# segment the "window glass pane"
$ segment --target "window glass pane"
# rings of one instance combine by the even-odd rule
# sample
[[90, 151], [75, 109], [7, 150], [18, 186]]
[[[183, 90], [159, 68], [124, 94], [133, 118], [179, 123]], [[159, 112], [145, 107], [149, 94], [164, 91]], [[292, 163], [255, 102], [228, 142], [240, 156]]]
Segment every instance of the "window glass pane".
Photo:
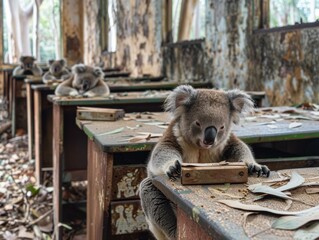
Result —
[[270, 28], [275, 27], [280, 27], [290, 25], [295, 25], [295, 23], [304, 23], [315, 22], [319, 17], [319, 0], [270, 0], [269, 12], [270, 16]]

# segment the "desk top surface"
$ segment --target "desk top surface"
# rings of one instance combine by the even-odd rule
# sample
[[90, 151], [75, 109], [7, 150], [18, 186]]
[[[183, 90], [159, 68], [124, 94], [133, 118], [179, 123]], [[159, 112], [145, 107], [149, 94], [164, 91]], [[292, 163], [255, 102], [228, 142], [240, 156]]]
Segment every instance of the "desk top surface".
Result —
[[[201, 228], [215, 239], [292, 239], [296, 231], [291, 231], [279, 230], [270, 228], [274, 220], [279, 217], [275, 215], [258, 212], [247, 217], [247, 211], [238, 210], [227, 206], [218, 202], [218, 200], [230, 200], [239, 201], [245, 204], [259, 205], [268, 208], [285, 211], [300, 211], [311, 207], [297, 201], [293, 201], [289, 210], [284, 210], [290, 204], [281, 199], [273, 197], [265, 198], [258, 201], [253, 201], [257, 196], [249, 192], [246, 184], [202, 185], [185, 186], [181, 185], [179, 180], [175, 182], [171, 182], [164, 176], [158, 176], [153, 179], [154, 185], [164, 193], [170, 200], [174, 202], [192, 219], [198, 222]], [[266, 178], [249, 177], [248, 184], [254, 184], [270, 180], [280, 178], [278, 173], [290, 175], [292, 171], [295, 171], [305, 178], [307, 182], [313, 182], [314, 176], [318, 178], [319, 168], [308, 168], [306, 169], [282, 170], [278, 172], [271, 172], [270, 179]], [[314, 206], [319, 205], [319, 199], [317, 194], [306, 194], [305, 189], [310, 187], [300, 187], [294, 190], [290, 190], [293, 197]]]
[[80, 105], [97, 105], [101, 104], [105, 105], [120, 104], [132, 104], [155, 103], [163, 103], [170, 91], [145, 91], [143, 92], [135, 92], [113, 93], [107, 97], [83, 98], [64, 97], [60, 97], [53, 95], [48, 95], [48, 100], [54, 104], [59, 105], [75, 106]]
[[[144, 151], [151, 150], [158, 140], [161, 135], [167, 127], [170, 117], [168, 113], [130, 113], [125, 115], [125, 118], [112, 122], [77, 120], [78, 126], [105, 151], [109, 152]], [[271, 142], [278, 141], [282, 141], [298, 139], [319, 138], [319, 117], [313, 114], [314, 112], [285, 107], [276, 107], [278, 108], [264, 109], [267, 111], [263, 111], [257, 108], [253, 116], [242, 118], [240, 125], [234, 127], [232, 132], [247, 143]], [[295, 124], [301, 124], [297, 128]]]
[[[171, 90], [178, 86], [180, 84], [177, 82], [161, 82], [163, 81], [157, 82], [146, 82], [124, 81], [118, 80], [114, 81], [110, 81], [106, 79], [106, 81], [110, 89], [111, 93], [116, 92], [135, 91], [158, 90]], [[33, 90], [42, 91], [55, 89], [57, 85], [38, 84], [38, 85], [31, 86]], [[195, 82], [189, 84], [193, 86], [193, 87], [198, 88], [203, 88], [212, 87], [210, 83], [204, 82]], [[251, 93], [254, 98], [263, 98], [265, 94], [264, 92], [248, 92]]]

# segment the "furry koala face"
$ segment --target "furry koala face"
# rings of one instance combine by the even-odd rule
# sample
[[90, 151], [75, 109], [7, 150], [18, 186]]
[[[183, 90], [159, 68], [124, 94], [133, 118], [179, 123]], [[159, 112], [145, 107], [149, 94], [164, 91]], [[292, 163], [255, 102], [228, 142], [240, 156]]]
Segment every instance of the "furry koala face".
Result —
[[25, 70], [32, 70], [32, 69], [34, 65], [34, 63], [36, 59], [34, 57], [30, 56], [22, 56], [20, 57], [21, 67]]
[[78, 64], [72, 67], [72, 72], [74, 75], [74, 79], [72, 84], [73, 88], [77, 89], [78, 90], [80, 94], [82, 94], [91, 89], [95, 87], [100, 79], [103, 79], [103, 73], [101, 69], [97, 67], [93, 67], [87, 66], [83, 64]]
[[63, 59], [59, 60], [49, 60], [48, 62], [49, 70], [53, 75], [57, 75], [61, 73], [63, 69], [66, 65], [66, 61]]
[[171, 112], [177, 121], [179, 131], [185, 141], [192, 145], [202, 149], [208, 149], [217, 147], [226, 142], [230, 134], [232, 124], [239, 122], [240, 113], [252, 110], [253, 106], [252, 99], [245, 93], [239, 90], [225, 91], [206, 89], [195, 89], [190, 86], [184, 85], [176, 88], [169, 96], [166, 101], [166, 110]]

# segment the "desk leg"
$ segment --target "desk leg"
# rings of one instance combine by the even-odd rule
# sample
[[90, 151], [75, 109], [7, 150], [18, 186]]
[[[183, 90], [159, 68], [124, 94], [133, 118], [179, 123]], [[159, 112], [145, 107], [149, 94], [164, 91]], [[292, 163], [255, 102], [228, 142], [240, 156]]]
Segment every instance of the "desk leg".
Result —
[[34, 133], [35, 153], [35, 173], [38, 184], [42, 182], [42, 173], [41, 175], [42, 169], [42, 164], [41, 160], [42, 152], [42, 130], [41, 132], [42, 127], [41, 108], [42, 110], [41, 103], [42, 103], [41, 98], [41, 93], [38, 91], [34, 91], [34, 118], [33, 116], [34, 122]]
[[33, 144], [34, 140], [33, 123], [34, 125], [33, 118], [33, 99], [31, 85], [32, 84], [28, 83], [26, 84], [27, 98], [27, 113], [28, 131], [28, 146], [29, 160], [31, 160], [34, 158], [33, 153]]
[[56, 231], [56, 239], [62, 239], [62, 227], [57, 227], [60, 222], [62, 222], [62, 189], [63, 157], [63, 127], [64, 129], [63, 122], [63, 108], [58, 105], [53, 105], [53, 120], [54, 124], [53, 133], [53, 180], [54, 192], [53, 196], [54, 216], [54, 224]]
[[11, 99], [12, 103], [12, 113], [11, 111], [12, 117], [12, 126], [11, 131], [12, 137], [14, 137], [16, 132], [16, 79], [14, 78], [12, 78], [12, 96], [11, 94], [12, 101]]
[[200, 227], [195, 221], [191, 219], [189, 215], [188, 215], [182, 210], [178, 207], [177, 210], [177, 228], [178, 226], [177, 232], [178, 236], [177, 239], [194, 239], [207, 240], [211, 240], [214, 239], [210, 236], [202, 229]]
[[87, 239], [92, 239], [96, 240], [109, 239], [111, 234], [107, 232], [109, 224], [110, 204], [112, 193], [112, 183], [113, 161], [113, 155], [109, 153], [104, 153], [92, 140], [88, 140], [88, 178], [87, 201]]

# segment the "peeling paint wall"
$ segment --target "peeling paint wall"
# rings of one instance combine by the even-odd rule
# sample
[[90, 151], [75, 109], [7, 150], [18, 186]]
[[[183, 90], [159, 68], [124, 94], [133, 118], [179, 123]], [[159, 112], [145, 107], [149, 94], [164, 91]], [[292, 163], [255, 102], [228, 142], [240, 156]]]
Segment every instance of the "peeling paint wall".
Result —
[[173, 80], [177, 81], [181, 83], [187, 83], [201, 81], [206, 81], [205, 72], [206, 72], [205, 63], [205, 40], [197, 40], [195, 41], [191, 41], [185, 42], [181, 44], [170, 44], [163, 47], [163, 57], [164, 67], [163, 65], [165, 75], [169, 80]]
[[117, 3], [117, 41], [116, 62], [116, 66], [120, 67], [125, 70], [131, 72], [131, 76], [137, 76], [148, 75], [157, 76], [162, 75], [161, 71], [162, 67], [161, 46], [161, 1], [151, 0], [119, 0]]
[[84, 34], [84, 63], [90, 65], [99, 65], [101, 60], [100, 34], [100, 28], [98, 15], [99, 11], [99, 7], [98, 0], [84, 0], [84, 28], [85, 29]]
[[83, 5], [83, 1], [73, 0], [61, 0], [62, 6], [62, 11], [61, 22], [62, 30], [63, 52], [63, 57], [67, 59], [68, 65], [72, 65], [76, 63], [83, 62]]
[[246, 50], [247, 44], [248, 10], [247, 1], [243, 0], [234, 1], [214, 0], [206, 0], [206, 54], [207, 56], [206, 61], [207, 77], [212, 80], [215, 87], [222, 88], [235, 88], [245, 89], [245, 84], [247, 77], [247, 55]]
[[252, 60], [260, 67], [261, 79], [256, 79], [256, 81], [262, 80], [263, 84], [268, 100], [271, 105], [289, 105], [299, 103], [306, 101], [315, 102], [319, 102], [319, 29], [311, 29], [295, 30], [287, 32], [276, 32], [261, 34], [257, 34], [253, 36], [253, 46], [256, 50], [256, 57], [252, 56]]
[[[228, 89], [233, 88], [266, 91], [268, 105], [288, 105], [305, 101], [319, 102], [318, 90], [319, 82], [318, 64], [319, 60], [319, 28], [296, 30], [287, 32], [253, 33], [253, 28], [259, 25], [260, 8], [257, 0], [240, 0], [236, 1], [226, 0], [206, 0], [206, 36], [204, 41], [182, 45], [166, 45], [162, 48], [162, 17], [166, 15], [162, 13], [162, 2], [154, 0], [118, 0], [117, 5], [118, 12], [117, 17], [117, 51], [102, 56], [106, 67], [119, 67], [135, 76], [150, 75], [157, 76], [162, 74], [173, 80], [183, 83], [193, 81], [212, 81], [215, 87]], [[97, 16], [97, 0], [85, 0], [86, 22], [85, 45], [85, 62], [94, 63], [99, 59], [98, 32], [98, 26], [93, 24]], [[67, 0], [72, 3], [75, 0]]]

